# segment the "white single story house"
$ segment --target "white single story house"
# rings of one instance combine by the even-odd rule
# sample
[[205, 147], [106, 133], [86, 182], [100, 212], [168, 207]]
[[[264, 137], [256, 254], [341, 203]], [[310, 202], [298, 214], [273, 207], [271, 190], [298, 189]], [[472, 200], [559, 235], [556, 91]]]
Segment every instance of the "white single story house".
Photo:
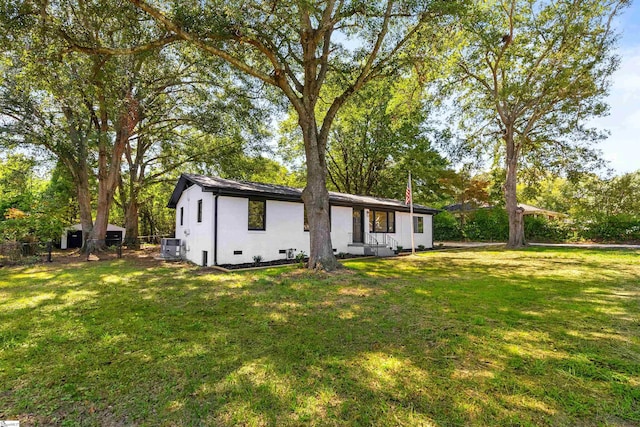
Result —
[[[309, 255], [310, 243], [304, 205], [301, 198], [302, 189], [276, 185], [238, 181], [192, 174], [181, 174], [167, 207], [176, 209], [176, 238], [180, 240], [182, 257], [202, 266], [250, 263], [255, 261], [253, 257], [260, 257], [263, 262], [289, 258], [303, 252]], [[410, 207], [403, 202], [396, 200], [329, 192], [331, 235], [334, 253], [392, 255], [399, 245], [408, 250], [411, 246]], [[433, 215], [439, 211], [429, 207], [414, 204], [414, 240], [416, 247], [433, 248]]]
[[[82, 247], [83, 239], [82, 224], [76, 224], [65, 229], [62, 234], [61, 239], [61, 249], [78, 248]], [[107, 224], [106, 243], [108, 246], [115, 245], [124, 241], [126, 229], [112, 224]]]

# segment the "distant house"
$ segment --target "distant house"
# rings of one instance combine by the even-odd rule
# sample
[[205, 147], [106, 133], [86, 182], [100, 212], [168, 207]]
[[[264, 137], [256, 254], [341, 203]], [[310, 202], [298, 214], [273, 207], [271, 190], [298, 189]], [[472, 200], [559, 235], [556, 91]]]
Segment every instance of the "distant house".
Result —
[[[546, 219], [554, 220], [566, 218], [566, 215], [561, 213], [536, 207], [535, 206], [519, 203], [518, 206], [524, 210], [523, 216], [542, 217]], [[443, 209], [452, 213], [457, 214], [465, 212], [470, 212], [481, 209], [490, 209], [495, 207], [486, 203], [478, 204], [467, 203], [463, 204], [458, 203], [445, 206]]]
[[[255, 257], [260, 257], [262, 261], [283, 259], [302, 253], [309, 254], [310, 243], [304, 205], [301, 198], [302, 189], [276, 185], [231, 180], [192, 174], [181, 174], [167, 207], [176, 209], [176, 238], [180, 240], [183, 258], [204, 266], [253, 262]], [[409, 206], [396, 200], [329, 192], [331, 239], [335, 253], [391, 255], [398, 247], [411, 248], [411, 242]], [[439, 211], [426, 206], [414, 205], [414, 240], [416, 246], [433, 247], [432, 216]]]
[[[81, 223], [71, 226], [64, 230], [61, 237], [61, 249], [79, 248], [82, 247], [83, 241], [83, 232]], [[106, 236], [106, 242], [107, 246], [116, 245], [123, 242], [125, 237], [126, 232], [125, 228], [117, 226], [112, 224], [108, 224]]]

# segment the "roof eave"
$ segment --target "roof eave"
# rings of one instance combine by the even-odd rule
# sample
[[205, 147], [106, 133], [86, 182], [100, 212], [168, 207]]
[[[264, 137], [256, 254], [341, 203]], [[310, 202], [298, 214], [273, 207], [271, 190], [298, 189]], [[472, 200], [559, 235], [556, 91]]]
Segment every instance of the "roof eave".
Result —
[[[182, 173], [178, 181], [167, 206], [169, 208], [175, 209], [182, 194], [187, 187], [189, 183], [200, 186], [203, 192], [209, 192], [224, 196], [239, 197], [254, 197], [281, 201], [298, 202], [302, 203], [301, 194], [283, 194], [245, 190], [237, 190], [206, 185], [201, 183], [187, 175]], [[365, 208], [395, 210], [401, 212], [410, 212], [410, 206], [399, 206], [387, 205], [383, 203], [359, 203], [354, 201], [334, 199], [329, 194], [329, 201], [331, 205], [348, 207], [357, 206]], [[414, 213], [427, 214], [436, 215], [440, 210], [424, 207], [414, 207]]]

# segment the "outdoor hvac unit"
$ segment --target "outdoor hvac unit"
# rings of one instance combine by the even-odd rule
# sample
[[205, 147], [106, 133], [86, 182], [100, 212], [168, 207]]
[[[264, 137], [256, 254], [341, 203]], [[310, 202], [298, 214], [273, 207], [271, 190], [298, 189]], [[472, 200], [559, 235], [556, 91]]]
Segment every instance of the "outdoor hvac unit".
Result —
[[167, 259], [181, 259], [181, 240], [173, 238], [163, 238], [161, 241], [161, 257]]

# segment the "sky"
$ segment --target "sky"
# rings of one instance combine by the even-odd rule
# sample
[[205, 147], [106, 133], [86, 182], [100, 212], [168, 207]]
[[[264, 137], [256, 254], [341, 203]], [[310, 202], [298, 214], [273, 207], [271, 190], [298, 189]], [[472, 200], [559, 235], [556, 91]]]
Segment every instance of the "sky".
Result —
[[600, 128], [609, 130], [611, 134], [607, 140], [600, 144], [604, 159], [608, 161], [615, 174], [620, 174], [640, 170], [640, 3], [634, 2], [618, 20], [617, 25], [622, 34], [619, 43], [618, 54], [621, 58], [619, 69], [614, 73], [608, 101], [610, 108], [610, 115], [593, 121], [594, 125]]

